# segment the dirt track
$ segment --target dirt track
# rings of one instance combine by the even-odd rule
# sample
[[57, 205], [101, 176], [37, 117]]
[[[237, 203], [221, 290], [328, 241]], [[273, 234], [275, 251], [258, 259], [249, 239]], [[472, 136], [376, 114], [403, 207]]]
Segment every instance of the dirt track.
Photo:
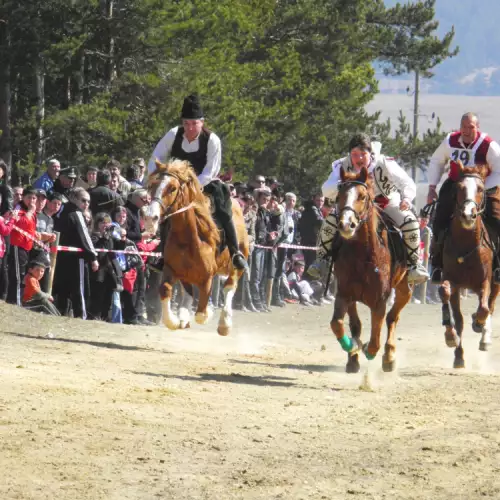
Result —
[[[43, 317], [1, 304], [0, 313], [0, 499], [320, 499], [451, 499], [500, 498], [500, 375], [500, 320], [494, 321], [493, 347], [488, 353], [478, 352], [479, 335], [473, 333], [468, 322], [465, 337], [466, 370], [452, 370], [453, 351], [445, 347], [438, 306], [408, 305], [398, 329], [398, 372], [383, 374], [379, 355], [369, 369], [374, 392], [359, 390], [367, 360], [363, 360], [362, 373], [355, 375], [344, 374], [345, 357], [328, 329], [331, 307], [307, 309], [297, 305], [269, 314], [236, 314], [234, 331], [228, 339], [216, 336], [214, 318], [208, 327], [196, 326], [185, 332], [170, 332], [163, 328], [114, 326], [101, 323]], [[475, 301], [468, 299], [465, 306], [469, 314]], [[366, 315], [362, 310], [366, 334]]]

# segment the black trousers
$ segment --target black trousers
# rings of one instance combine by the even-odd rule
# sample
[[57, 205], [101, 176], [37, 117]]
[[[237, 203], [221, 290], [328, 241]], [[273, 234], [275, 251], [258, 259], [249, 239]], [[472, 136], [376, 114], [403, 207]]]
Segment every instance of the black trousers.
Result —
[[22, 299], [24, 287], [24, 278], [26, 274], [27, 267], [29, 260], [29, 252], [20, 247], [15, 246], [11, 246], [8, 258], [8, 283], [7, 302], [11, 304], [22, 305]]
[[71, 266], [70, 268], [63, 266], [56, 267], [56, 273], [59, 273], [56, 280], [56, 306], [62, 315], [69, 315], [70, 309], [70, 305], [73, 311], [73, 317], [78, 318], [87, 319], [87, 308], [86, 304], [89, 288], [89, 275], [88, 266], [84, 259], [72, 259], [68, 262]]

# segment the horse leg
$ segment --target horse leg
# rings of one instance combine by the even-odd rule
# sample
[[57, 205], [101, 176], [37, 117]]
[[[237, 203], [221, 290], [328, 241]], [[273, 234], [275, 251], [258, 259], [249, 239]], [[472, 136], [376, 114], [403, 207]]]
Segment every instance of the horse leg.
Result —
[[162, 309], [162, 315], [165, 326], [171, 330], [175, 330], [179, 329], [180, 325], [180, 321], [177, 315], [173, 312], [172, 307], [172, 290], [174, 283], [173, 278], [164, 270], [163, 278], [163, 282], [160, 288], [160, 294]]
[[395, 332], [396, 327], [399, 320], [400, 313], [410, 300], [411, 299], [412, 291], [409, 286], [406, 277], [397, 284], [395, 291], [395, 298], [394, 303], [386, 317], [387, 332], [387, 338], [385, 346], [385, 350], [382, 361], [382, 367], [384, 372], [392, 372], [395, 367], [395, 353], [396, 349]]
[[[493, 292], [492, 288], [489, 281], [485, 281], [482, 285], [480, 295], [480, 301], [478, 309], [473, 318], [473, 330], [476, 332], [481, 333], [481, 338], [479, 346], [479, 350], [486, 352], [491, 344], [491, 321], [490, 298]], [[496, 293], [498, 293], [497, 289]]]
[[368, 360], [373, 360], [378, 352], [380, 348], [380, 337], [385, 315], [385, 311], [386, 305], [385, 301], [381, 301], [375, 308], [371, 310], [371, 333], [369, 342], [363, 346], [363, 351], [365, 355]]
[[463, 328], [464, 326], [463, 315], [460, 308], [460, 289], [456, 287], [453, 287], [450, 299], [451, 306], [457, 334], [458, 336], [458, 344], [455, 350], [454, 368], [465, 368], [463, 345]]
[[222, 336], [227, 336], [230, 332], [232, 325], [232, 313], [233, 315], [232, 304], [233, 298], [239, 281], [244, 271], [242, 270], [232, 270], [232, 272], [224, 283], [223, 294], [224, 292], [224, 303], [221, 312], [218, 327], [218, 334]]
[[192, 285], [184, 282], [182, 282], [183, 291], [182, 296], [181, 302], [179, 310], [179, 318], [180, 324], [179, 328], [184, 329], [190, 327], [190, 322], [191, 312], [193, 301], [193, 289]]
[[358, 339], [354, 338], [355, 342], [353, 342], [353, 338], [346, 336], [344, 328], [344, 317], [348, 309], [349, 305], [345, 298], [337, 296], [335, 302], [333, 317], [330, 323], [331, 328], [342, 348], [345, 351], [352, 354], [356, 353], [361, 347]]
[[[352, 302], [348, 307], [347, 311], [349, 318], [349, 325], [352, 337], [358, 345], [362, 342], [360, 340], [362, 327], [360, 319], [357, 310], [356, 302]], [[358, 352], [350, 353], [349, 351], [348, 356], [348, 360], [346, 366], [346, 373], [358, 373], [360, 369], [359, 358]]]
[[456, 348], [460, 342], [456, 332], [454, 319], [451, 311], [450, 302], [452, 288], [449, 281], [444, 281], [438, 290], [438, 292], [442, 302], [442, 325], [445, 326], [445, 341], [447, 346], [451, 348]]
[[213, 313], [211, 309], [207, 307], [208, 305], [211, 290], [212, 280], [212, 276], [204, 283], [199, 285], [199, 297], [197, 310], [195, 316], [195, 321], [199, 324], [206, 324], [209, 320]]

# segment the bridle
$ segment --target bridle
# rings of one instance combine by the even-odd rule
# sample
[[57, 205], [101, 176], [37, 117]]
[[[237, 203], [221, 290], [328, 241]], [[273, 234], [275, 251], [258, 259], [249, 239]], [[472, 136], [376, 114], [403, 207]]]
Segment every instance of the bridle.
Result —
[[482, 198], [479, 204], [474, 200], [470, 198], [465, 199], [460, 205], [456, 204], [456, 213], [459, 217], [462, 212], [463, 212], [464, 208], [467, 203], [473, 203], [477, 209], [476, 216], [481, 215], [485, 211], [486, 205], [486, 192], [484, 189], [484, 180], [480, 175], [471, 173], [469, 174], [465, 174], [461, 176], [460, 180], [464, 178], [474, 178], [480, 181], [483, 187], [483, 191]]
[[180, 187], [181, 188], [183, 184], [181, 179], [177, 175], [170, 173], [163, 173], [159, 178], [159, 184], [168, 177], [175, 178], [179, 183], [179, 188], [175, 197], [171, 204], [170, 203], [167, 207], [160, 196], [156, 193], [154, 197], [152, 197], [151, 202], [155, 202], [158, 203], [164, 212], [160, 222], [161, 223], [172, 216], [183, 212], [188, 210], [195, 205], [192, 203], [173, 212], [170, 212], [175, 205], [181, 191]]
[[[368, 195], [365, 200], [365, 204], [362, 211], [365, 215], [362, 219], [360, 214], [353, 209], [352, 207], [348, 206], [343, 207], [340, 211], [338, 209], [336, 212], [337, 224], [343, 214], [348, 212], [352, 212], [359, 226], [367, 222], [369, 217], [369, 205], [373, 202], [372, 198]], [[368, 190], [368, 185], [363, 182], [354, 180], [350, 180], [339, 183], [339, 190], [344, 186], [348, 187], [351, 185], [358, 185], [362, 186]]]

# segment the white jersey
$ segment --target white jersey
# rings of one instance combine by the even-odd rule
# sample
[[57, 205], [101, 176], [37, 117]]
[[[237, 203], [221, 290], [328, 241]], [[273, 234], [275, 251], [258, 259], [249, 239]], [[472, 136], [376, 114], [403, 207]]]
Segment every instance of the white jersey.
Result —
[[[411, 178], [397, 163], [394, 159], [379, 154], [369, 165], [368, 170], [374, 181], [375, 197], [382, 196], [385, 198], [390, 206], [399, 206], [402, 198], [411, 204], [416, 196], [416, 187], [415, 183]], [[338, 193], [338, 184], [341, 182], [340, 177], [340, 170], [342, 166], [346, 172], [355, 172], [349, 156], [335, 161], [332, 165], [332, 172], [327, 180], [322, 187], [323, 195], [328, 198], [335, 199]]]

